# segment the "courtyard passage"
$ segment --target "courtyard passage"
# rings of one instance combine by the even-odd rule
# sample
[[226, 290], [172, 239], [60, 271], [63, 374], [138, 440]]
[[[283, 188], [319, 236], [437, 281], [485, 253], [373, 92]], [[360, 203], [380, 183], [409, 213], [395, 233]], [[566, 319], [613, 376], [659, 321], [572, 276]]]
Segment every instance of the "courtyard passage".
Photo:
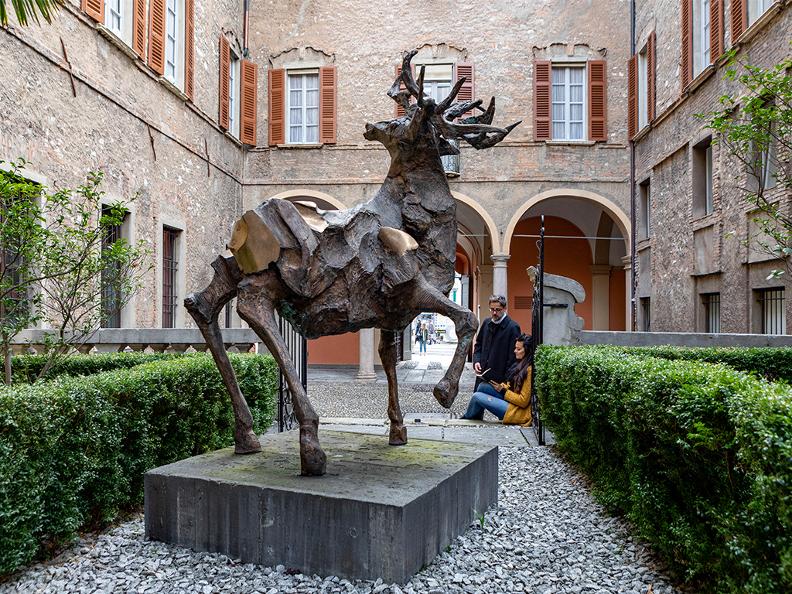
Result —
[[[426, 568], [402, 585], [370, 581], [351, 582], [334, 576], [305, 576], [282, 566], [266, 567], [243, 563], [219, 554], [201, 553], [145, 539], [142, 515], [136, 517], [100, 534], [83, 536], [73, 547], [46, 564], [36, 565], [0, 584], [0, 592], [54, 592], [97, 593], [111, 592], [228, 593], [352, 592], [369, 593], [523, 592], [584, 594], [629, 593], [669, 594], [676, 591], [646, 547], [631, 538], [623, 521], [606, 515], [590, 494], [585, 478], [560, 459], [552, 447], [535, 447], [531, 429], [454, 420], [467, 403], [473, 383], [472, 371], [466, 370], [460, 394], [450, 414], [435, 403], [428, 380], [438, 380], [443, 371], [430, 364], [439, 360], [440, 350], [400, 366], [402, 404], [410, 437], [500, 444], [498, 505], [477, 520]], [[322, 427], [387, 435], [386, 415], [387, 387], [383, 380], [364, 383], [354, 381], [355, 369], [311, 370], [309, 388], [314, 405], [328, 423]]]

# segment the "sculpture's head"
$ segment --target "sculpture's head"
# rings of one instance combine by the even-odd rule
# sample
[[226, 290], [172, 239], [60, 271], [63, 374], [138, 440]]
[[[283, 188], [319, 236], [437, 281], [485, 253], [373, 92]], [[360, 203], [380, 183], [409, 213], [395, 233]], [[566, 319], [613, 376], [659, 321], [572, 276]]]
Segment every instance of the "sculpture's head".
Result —
[[[503, 140], [520, 121], [501, 129], [491, 125], [495, 111], [495, 101], [493, 96], [487, 109], [481, 108], [482, 100], [453, 102], [466, 79], [460, 78], [451, 90], [447, 98], [439, 102], [424, 94], [423, 87], [425, 68], [421, 67], [418, 79], [414, 78], [410, 62], [418, 51], [414, 50], [404, 54], [401, 71], [388, 92], [389, 96], [404, 109], [406, 115], [374, 124], [366, 123], [365, 139], [379, 141], [390, 150], [400, 146], [404, 148], [405, 144], [423, 148], [435, 148], [440, 155], [459, 154], [459, 149], [448, 141], [453, 140], [464, 140], [476, 149], [488, 148]], [[482, 113], [462, 118], [464, 114], [476, 111]]]

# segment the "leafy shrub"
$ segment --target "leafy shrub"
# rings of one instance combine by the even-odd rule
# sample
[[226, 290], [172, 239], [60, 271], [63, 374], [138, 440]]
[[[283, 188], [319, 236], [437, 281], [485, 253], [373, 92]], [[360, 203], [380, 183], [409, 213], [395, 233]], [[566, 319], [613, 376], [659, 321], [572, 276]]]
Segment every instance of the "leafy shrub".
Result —
[[755, 373], [771, 381], [782, 380], [788, 383], [792, 383], [792, 348], [786, 347], [755, 347], [751, 348], [733, 347], [692, 347], [654, 346], [652, 347], [624, 347], [619, 350], [631, 355], [656, 357], [674, 360], [687, 360], [714, 363], [721, 363], [741, 371]]
[[[62, 357], [52, 366], [43, 379], [52, 379], [62, 375], [79, 376], [90, 375], [122, 368], [130, 368], [145, 363], [156, 361], [168, 360], [191, 355], [156, 353], [104, 353], [87, 356], [83, 355], [78, 355]], [[17, 383], [32, 383], [37, 379], [47, 361], [47, 357], [43, 355], [20, 355], [12, 357], [12, 382]]]
[[[0, 388], [0, 576], [28, 564], [45, 547], [59, 545], [71, 539], [78, 529], [108, 523], [124, 508], [143, 502], [143, 473], [148, 469], [232, 444], [234, 419], [229, 398], [213, 361], [207, 355], [193, 355], [85, 377], [61, 377], [49, 382]], [[232, 363], [253, 415], [255, 430], [260, 434], [271, 425], [276, 405], [277, 369], [272, 357], [231, 355]]]
[[719, 364], [626, 355], [620, 349], [589, 347], [542, 347], [537, 354], [536, 383], [545, 422], [554, 432], [559, 448], [594, 481], [596, 496], [612, 511], [624, 513], [635, 525], [641, 537], [649, 540], [679, 576], [702, 589], [717, 592], [749, 592], [760, 593], [792, 591], [792, 391], [786, 384], [773, 384]]

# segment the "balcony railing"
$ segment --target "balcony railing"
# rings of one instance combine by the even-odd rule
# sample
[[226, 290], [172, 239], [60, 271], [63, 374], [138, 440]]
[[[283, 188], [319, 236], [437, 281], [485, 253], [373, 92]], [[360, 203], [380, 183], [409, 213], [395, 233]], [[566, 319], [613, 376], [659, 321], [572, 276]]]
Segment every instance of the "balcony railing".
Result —
[[[441, 158], [445, 172], [448, 177], [458, 177], [460, 174], [460, 155], [450, 155], [442, 156]], [[459, 141], [451, 139], [446, 142], [459, 149]]]

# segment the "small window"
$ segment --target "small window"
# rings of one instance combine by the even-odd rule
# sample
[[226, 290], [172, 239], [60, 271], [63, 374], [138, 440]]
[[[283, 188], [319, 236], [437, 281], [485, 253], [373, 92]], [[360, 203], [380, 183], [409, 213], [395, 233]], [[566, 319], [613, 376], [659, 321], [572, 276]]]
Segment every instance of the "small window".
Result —
[[649, 297], [644, 297], [639, 299], [640, 307], [640, 330], [646, 332], [651, 331], [650, 299]]
[[[429, 64], [425, 65], [424, 90], [424, 95], [432, 98], [437, 102], [444, 100], [449, 94], [452, 86], [451, 82], [453, 77], [453, 64]], [[421, 64], [415, 66], [417, 72], [420, 72]]]
[[638, 130], [643, 129], [649, 123], [648, 112], [648, 87], [649, 73], [648, 46], [644, 46], [638, 55]]
[[239, 107], [240, 85], [240, 59], [232, 49], [230, 53], [229, 82], [229, 126], [228, 131], [235, 137], [239, 138], [239, 121], [240, 111]]
[[753, 170], [751, 171], [754, 187], [753, 189], [757, 192], [774, 188], [777, 184], [778, 174], [778, 159], [776, 149], [776, 143], [771, 139], [767, 146], [761, 148], [754, 146]]
[[640, 219], [639, 223], [640, 227], [640, 239], [648, 239], [651, 235], [651, 200], [650, 183], [648, 179], [639, 185], [640, 211]]
[[763, 289], [755, 291], [758, 310], [759, 324], [760, 334], [786, 334], [784, 287], [780, 288], [775, 288]]
[[716, 0], [693, 0], [693, 26], [694, 30], [693, 39], [693, 76], [695, 77], [705, 69], [711, 62], [710, 33], [710, 2]]
[[[118, 263], [114, 263], [112, 269], [103, 270], [101, 276], [101, 304], [102, 310], [101, 327], [108, 328], [121, 328], [122, 295], [118, 285], [121, 271]], [[101, 246], [102, 251], [108, 250], [114, 244], [123, 238], [122, 229], [127, 217], [125, 213], [123, 223], [106, 228], [105, 233]], [[110, 206], [102, 206], [102, 216], [110, 215]]]
[[175, 85], [181, 88], [183, 75], [184, 62], [183, 58], [184, 52], [184, 0], [167, 0], [166, 9], [165, 77]]
[[748, 22], [749, 26], [758, 20], [760, 16], [766, 12], [774, 2], [776, 0], [748, 0]]
[[233, 328], [232, 321], [232, 312], [234, 300], [230, 300], [226, 305], [224, 309], [224, 328]]
[[319, 78], [318, 71], [304, 72], [289, 71], [288, 76], [288, 108], [289, 142], [295, 144], [315, 144], [319, 142], [318, 132], [319, 128]]
[[558, 66], [553, 63], [552, 72], [552, 139], [557, 140], [582, 140], [586, 139], [585, 120], [585, 80], [586, 70], [584, 65], [577, 66]]
[[720, 293], [707, 293], [701, 295], [703, 311], [704, 332], [709, 333], [720, 333]]
[[169, 227], [163, 227], [162, 284], [162, 328], [174, 328], [176, 324], [176, 316], [178, 300], [177, 289], [179, 261], [179, 247], [180, 231]]
[[127, 45], [131, 46], [132, 42], [132, 14], [133, 4], [132, 0], [106, 0], [104, 7], [104, 23], [107, 28]]
[[711, 137], [709, 137], [693, 147], [692, 156], [693, 209], [693, 215], [699, 217], [707, 215], [713, 212], [713, 158]]

